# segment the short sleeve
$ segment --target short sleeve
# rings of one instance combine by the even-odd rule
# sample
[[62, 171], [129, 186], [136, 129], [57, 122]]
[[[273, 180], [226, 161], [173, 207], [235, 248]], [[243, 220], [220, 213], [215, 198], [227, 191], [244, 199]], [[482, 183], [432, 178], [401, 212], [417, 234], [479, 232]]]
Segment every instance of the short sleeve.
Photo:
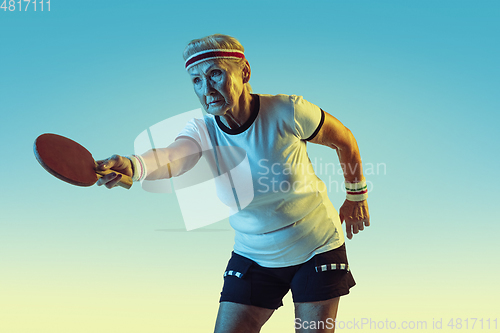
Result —
[[175, 139], [176, 140], [183, 138], [185, 139], [189, 139], [197, 144], [200, 150], [203, 151], [204, 141], [207, 141], [202, 139], [204, 137], [203, 133], [206, 131], [206, 127], [204, 124], [202, 119], [191, 119], [186, 125], [178, 135]]
[[324, 121], [324, 112], [317, 106], [305, 100], [300, 96], [291, 96], [294, 104], [294, 115], [295, 127], [298, 135], [300, 139], [305, 140], [311, 140], [316, 136], [320, 129]]

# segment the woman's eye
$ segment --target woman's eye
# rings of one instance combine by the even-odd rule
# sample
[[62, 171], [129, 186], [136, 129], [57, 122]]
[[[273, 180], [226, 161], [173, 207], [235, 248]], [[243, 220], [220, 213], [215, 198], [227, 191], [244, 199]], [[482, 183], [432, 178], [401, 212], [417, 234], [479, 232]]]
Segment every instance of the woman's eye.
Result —
[[211, 72], [212, 76], [218, 76], [222, 74], [222, 71], [220, 70], [214, 70]]
[[193, 81], [194, 84], [196, 84], [200, 82], [201, 81], [200, 78], [194, 78]]

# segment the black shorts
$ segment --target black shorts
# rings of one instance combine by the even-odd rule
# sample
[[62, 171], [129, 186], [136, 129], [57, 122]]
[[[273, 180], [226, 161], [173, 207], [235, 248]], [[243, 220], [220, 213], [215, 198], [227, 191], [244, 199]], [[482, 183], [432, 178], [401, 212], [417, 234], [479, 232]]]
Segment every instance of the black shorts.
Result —
[[286, 293], [291, 289], [294, 302], [312, 302], [326, 300], [348, 294], [350, 288], [356, 284], [349, 269], [346, 255], [345, 244], [338, 248], [316, 255], [303, 264], [280, 268], [269, 268], [263, 267], [249, 259], [233, 252], [224, 274], [224, 283], [221, 295], [220, 302], [231, 302], [256, 306], [271, 309], [276, 309], [283, 305], [282, 300]]

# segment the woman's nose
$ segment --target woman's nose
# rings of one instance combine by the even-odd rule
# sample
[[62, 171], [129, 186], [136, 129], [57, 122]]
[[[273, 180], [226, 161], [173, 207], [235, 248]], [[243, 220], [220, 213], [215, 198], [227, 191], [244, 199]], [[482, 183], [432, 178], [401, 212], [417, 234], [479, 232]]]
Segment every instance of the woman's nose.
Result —
[[209, 80], [205, 80], [204, 85], [203, 93], [207, 96], [212, 94], [214, 91], [213, 87], [210, 81]]

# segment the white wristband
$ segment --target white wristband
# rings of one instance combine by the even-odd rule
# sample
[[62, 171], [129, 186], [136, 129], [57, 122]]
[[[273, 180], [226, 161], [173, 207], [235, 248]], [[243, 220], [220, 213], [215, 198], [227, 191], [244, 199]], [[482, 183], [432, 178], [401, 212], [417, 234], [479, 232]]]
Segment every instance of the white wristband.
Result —
[[132, 164], [134, 173], [132, 179], [134, 182], [139, 181], [141, 181], [146, 177], [147, 173], [146, 165], [143, 158], [139, 155], [130, 155], [132, 156], [127, 156], [131, 162]]
[[346, 199], [350, 201], [362, 201], [367, 199], [368, 195], [366, 180], [362, 180], [364, 181], [354, 183], [350, 183], [346, 182], [345, 184], [346, 192]]

